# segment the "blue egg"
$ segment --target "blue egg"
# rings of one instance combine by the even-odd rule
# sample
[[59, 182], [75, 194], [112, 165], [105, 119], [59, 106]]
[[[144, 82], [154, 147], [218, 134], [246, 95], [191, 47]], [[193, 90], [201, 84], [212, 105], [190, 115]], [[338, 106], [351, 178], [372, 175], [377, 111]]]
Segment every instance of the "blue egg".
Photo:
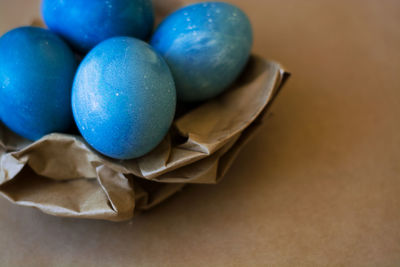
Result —
[[16, 133], [31, 140], [36, 140], [49, 133], [66, 131], [72, 125], [73, 121], [70, 103], [71, 90], [77, 63], [74, 55], [70, 48], [56, 35], [45, 29], [34, 27], [21, 27], [10, 31], [0, 38], [0, 117], [6, 126]]
[[157, 146], [168, 132], [174, 116], [176, 105], [176, 91], [172, 75], [165, 61], [146, 43], [137, 39], [129, 37], [114, 37], [99, 44], [85, 57], [78, 69], [75, 79], [72, 92], [72, 107], [75, 120], [80, 131], [87, 142], [94, 148], [103, 154], [116, 159], [130, 159], [142, 156]]
[[151, 0], [43, 0], [42, 5], [42, 14], [46, 24], [52, 31], [60, 35], [66, 40], [76, 49], [82, 52], [86, 52], [102, 41], [115, 36], [129, 36], [141, 39], [145, 39], [149, 37], [153, 28], [154, 18]]
[[170, 67], [174, 77], [176, 85], [178, 100], [185, 102], [201, 101], [214, 97], [224, 91], [228, 86], [232, 84], [243, 69], [250, 55], [253, 40], [252, 35], [252, 28], [248, 18], [243, 11], [233, 5], [221, 2], [208, 2], [191, 5], [178, 10], [166, 18], [157, 29], [151, 40], [151, 44], [165, 59]]

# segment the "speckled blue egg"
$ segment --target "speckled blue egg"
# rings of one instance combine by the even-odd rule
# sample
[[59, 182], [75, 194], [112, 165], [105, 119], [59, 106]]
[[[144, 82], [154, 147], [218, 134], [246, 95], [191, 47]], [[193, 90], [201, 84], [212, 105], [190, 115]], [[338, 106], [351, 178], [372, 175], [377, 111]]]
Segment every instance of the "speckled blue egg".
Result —
[[137, 39], [129, 37], [114, 37], [101, 43], [88, 53], [80, 65], [74, 83], [72, 93], [72, 107], [75, 120], [80, 131], [85, 139], [91, 146], [104, 155], [118, 159], [130, 159], [142, 156], [157, 146], [168, 132], [174, 116], [176, 104], [176, 91], [172, 75], [165, 61], [146, 43]]
[[58, 36], [45, 29], [34, 27], [21, 27], [10, 31], [0, 38], [0, 116], [3, 123], [14, 132], [31, 140], [36, 140], [49, 133], [66, 131], [73, 123], [70, 101], [71, 91], [74, 76], [77, 65], [73, 52]]
[[172, 71], [176, 84], [178, 100], [186, 102], [201, 101], [214, 97], [219, 94], [232, 84], [244, 67], [250, 55], [253, 40], [252, 35], [252, 28], [248, 18], [244, 12], [237, 7], [223, 2], [208, 2], [191, 5], [180, 9], [169, 16], [158, 27], [151, 40], [151, 44], [166, 60]]
[[149, 37], [153, 28], [154, 18], [151, 0], [43, 0], [42, 5], [42, 14], [46, 24], [51, 30], [61, 36], [70, 43], [73, 47], [82, 52], [86, 52], [102, 41], [115, 36], [129, 36], [141, 39], [145, 39]]

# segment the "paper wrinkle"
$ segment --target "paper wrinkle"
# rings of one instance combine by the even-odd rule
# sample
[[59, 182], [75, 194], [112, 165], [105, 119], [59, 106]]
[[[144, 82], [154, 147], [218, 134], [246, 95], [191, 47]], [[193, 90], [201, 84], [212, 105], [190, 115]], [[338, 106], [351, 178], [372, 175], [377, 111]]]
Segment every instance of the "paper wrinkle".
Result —
[[0, 124], [0, 194], [18, 205], [35, 207], [47, 213], [58, 216], [98, 219], [117, 221], [130, 219], [136, 212], [151, 208], [179, 190], [187, 183], [216, 183], [222, 178], [233, 161], [238, 152], [258, 127], [267, 107], [272, 101], [283, 84], [287, 74], [279, 64], [252, 56], [243, 74], [231, 88], [218, 97], [203, 103], [194, 108], [188, 108], [186, 113], [176, 118], [170, 132], [157, 148], [141, 158], [124, 161], [110, 159], [96, 152], [79, 136], [55, 133], [48, 135], [33, 143], [15, 135]]

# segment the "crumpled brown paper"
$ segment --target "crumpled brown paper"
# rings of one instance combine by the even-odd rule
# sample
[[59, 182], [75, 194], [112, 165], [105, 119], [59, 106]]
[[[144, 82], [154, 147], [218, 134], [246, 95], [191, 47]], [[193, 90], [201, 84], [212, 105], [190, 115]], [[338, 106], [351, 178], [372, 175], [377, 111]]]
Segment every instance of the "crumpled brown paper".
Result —
[[169, 134], [155, 150], [138, 159], [125, 161], [114, 160], [100, 155], [88, 146], [80, 136], [56, 133], [48, 135], [33, 143], [19, 137], [0, 124], [0, 194], [18, 205], [35, 207], [46, 213], [58, 216], [100, 219], [119, 221], [129, 219], [138, 211], [151, 208], [179, 190], [187, 183], [216, 183], [223, 177], [239, 150], [258, 127], [264, 114], [286, 79], [287, 74], [279, 64], [253, 56], [243, 73], [234, 86], [220, 96], [196, 107], [185, 107], [176, 118]]

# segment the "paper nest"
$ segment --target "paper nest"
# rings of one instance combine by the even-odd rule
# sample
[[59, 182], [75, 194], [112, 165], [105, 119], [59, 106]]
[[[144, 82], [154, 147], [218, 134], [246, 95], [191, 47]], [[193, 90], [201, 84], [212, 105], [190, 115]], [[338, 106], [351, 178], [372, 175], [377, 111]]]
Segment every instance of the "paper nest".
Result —
[[288, 75], [280, 65], [253, 55], [244, 72], [234, 86], [218, 97], [189, 110], [175, 120], [169, 134], [157, 148], [148, 154], [138, 159], [125, 161], [117, 161], [102, 156], [89, 147], [80, 136], [53, 133], [33, 143], [19, 137], [0, 124], [0, 194], [17, 205], [35, 207], [46, 213], [58, 216], [123, 221], [131, 218], [139, 211], [153, 207], [181, 189], [187, 183], [216, 183], [223, 177], [242, 146], [246, 143], [258, 127], [266, 111], [279, 91]]

